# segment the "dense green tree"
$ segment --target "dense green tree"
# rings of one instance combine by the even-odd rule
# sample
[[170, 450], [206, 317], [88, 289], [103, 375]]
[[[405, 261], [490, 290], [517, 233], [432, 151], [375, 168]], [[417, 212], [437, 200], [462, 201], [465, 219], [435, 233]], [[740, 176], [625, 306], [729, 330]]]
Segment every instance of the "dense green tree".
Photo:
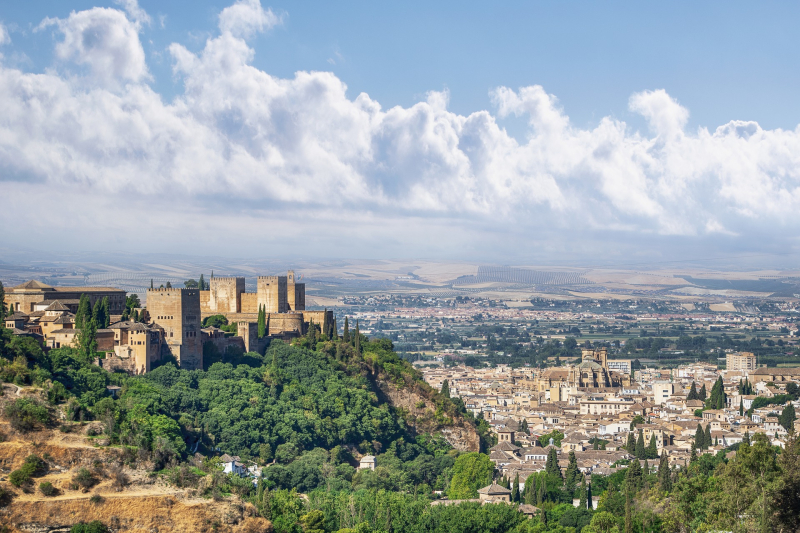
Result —
[[528, 435], [530, 435], [529, 427], [528, 426], [527, 421], [524, 417], [519, 425], [519, 432]]
[[743, 397], [740, 397], [739, 415], [742, 416], [743, 416], [744, 412], [743, 401]]
[[192, 278], [193, 279], [186, 280], [184, 283], [185, 288], [199, 288], [199, 284], [198, 281]]
[[702, 401], [705, 401], [707, 396], [706, 386], [704, 382], [698, 394], [698, 399]]
[[355, 334], [355, 341], [354, 345], [356, 357], [361, 355], [361, 338], [359, 326], [359, 322], [357, 319], [356, 323]]
[[444, 397], [449, 398], [450, 398], [450, 393], [448, 380], [445, 379], [442, 384], [441, 389], [441, 393]]
[[343, 332], [343, 336], [342, 340], [346, 343], [350, 344], [350, 338], [349, 325], [348, 318], [349, 317], [345, 316], [344, 328]]
[[198, 284], [198, 288], [201, 290], [207, 290], [206, 284], [204, 280], [204, 276], [201, 272]]
[[172, 282], [168, 281], [166, 283], [166, 287], [164, 288], [170, 289], [172, 288], [171, 283]]
[[487, 455], [476, 452], [470, 452], [459, 456], [456, 460], [452, 468], [452, 478], [447, 492], [449, 499], [463, 499], [476, 498], [478, 489], [490, 484], [494, 470], [494, 463], [492, 463]]
[[706, 425], [704, 435], [704, 448], [707, 449], [713, 445], [713, 441], [711, 433], [711, 425], [710, 423]]
[[657, 445], [655, 433], [651, 433], [651, 438], [646, 450], [646, 455], [648, 459], [657, 459], [658, 457]]

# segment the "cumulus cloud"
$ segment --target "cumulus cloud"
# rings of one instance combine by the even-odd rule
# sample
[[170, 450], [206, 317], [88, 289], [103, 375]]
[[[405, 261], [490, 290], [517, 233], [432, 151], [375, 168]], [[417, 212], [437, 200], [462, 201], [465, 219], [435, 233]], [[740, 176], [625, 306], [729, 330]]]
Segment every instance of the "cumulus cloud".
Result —
[[239, 0], [234, 4], [222, 10], [219, 16], [219, 29], [224, 34], [229, 34], [235, 37], [248, 38], [258, 32], [262, 32], [270, 29], [282, 22], [282, 18], [277, 15], [270, 9], [264, 9], [261, 5], [259, 0]]
[[[651, 242], [655, 238], [750, 238], [762, 231], [798, 230], [795, 214], [800, 206], [800, 130], [763, 130], [757, 123], [734, 121], [712, 130], [687, 131], [688, 111], [663, 89], [632, 94], [628, 108], [646, 119], [650, 131], [636, 132], [621, 120], [605, 116], [592, 128], [575, 127], [555, 97], [540, 86], [494, 89], [489, 96], [495, 110], [461, 115], [448, 110], [448, 92], [432, 92], [414, 106], [385, 109], [367, 94], [348, 95], [345, 83], [330, 72], [300, 72], [285, 80], [251, 66], [254, 52], [244, 39], [281, 21], [256, 0], [242, 0], [220, 12], [220, 33], [196, 53], [175, 42], [169, 49], [184, 91], [168, 103], [146, 83], [149, 75], [138, 33], [141, 16], [126, 2], [127, 11], [96, 8], [45, 21], [43, 27], [55, 25], [64, 37], [56, 46], [57, 56], [64, 62], [88, 66], [88, 72], [34, 74], [0, 65], [0, 177], [10, 208], [0, 211], [0, 218], [30, 211], [59, 213], [56, 204], [67, 210], [71, 230], [85, 223], [86, 210], [101, 213], [118, 238], [134, 219], [161, 223], [160, 232], [180, 232], [192, 227], [217, 226], [228, 241], [272, 238], [258, 221], [296, 239], [314, 235], [328, 241], [357, 235], [362, 242], [413, 250], [420, 240], [435, 239], [464, 250], [470, 240], [483, 239], [498, 247], [509, 231], [517, 235], [512, 246], [547, 238], [565, 241], [588, 232], [603, 232], [623, 242]], [[525, 116], [530, 132], [521, 142], [507, 134], [495, 117]], [[45, 196], [55, 202], [53, 210], [43, 209]]]
[[[73, 12], [65, 19], [47, 18], [38, 26], [39, 30], [55, 26], [63, 36], [63, 40], [56, 45], [55, 51], [58, 58], [67, 63], [88, 67], [91, 75], [89, 80], [107, 88], [121, 83], [139, 82], [149, 77], [144, 51], [138, 36], [139, 23], [128, 18], [124, 12], [114, 9], [96, 7], [85, 11]], [[136, 6], [136, 1], [130, 1], [125, 4]]]

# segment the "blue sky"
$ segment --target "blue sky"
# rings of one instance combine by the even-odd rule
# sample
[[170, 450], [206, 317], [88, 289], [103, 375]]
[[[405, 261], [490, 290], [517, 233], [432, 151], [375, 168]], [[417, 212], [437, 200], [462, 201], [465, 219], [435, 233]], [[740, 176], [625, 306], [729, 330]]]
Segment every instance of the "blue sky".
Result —
[[[144, 245], [120, 236], [121, 218], [143, 216], [167, 237], [164, 249], [181, 248], [179, 226], [198, 226], [223, 241], [218, 251], [228, 253], [255, 239], [284, 255], [293, 255], [295, 238], [314, 243], [319, 255], [342, 255], [342, 240], [363, 243], [349, 248], [353, 256], [554, 257], [623, 249], [649, 257], [712, 249], [725, 253], [793, 251], [800, 204], [798, 66], [797, 2], [506, 2], [501, 5], [473, 2], [317, 2], [271, 3], [248, 0], [209, 2], [129, 0], [121, 2], [17, 2], [0, 5], [0, 93], [9, 111], [0, 122], [0, 183], [21, 212], [37, 208], [29, 199], [38, 186], [59, 192], [77, 212], [75, 224], [90, 226], [84, 205], [101, 211], [110, 228], [86, 246], [137, 249]], [[46, 218], [29, 229], [51, 246], [75, 246], [74, 237]], [[254, 229], [261, 225], [293, 228], [267, 235]], [[6, 236], [6, 246], [25, 246], [24, 240]], [[0, 218], [19, 216], [10, 208]]]
[[[285, 17], [282, 25], [269, 33], [260, 35], [250, 43], [256, 53], [253, 65], [279, 77], [290, 77], [298, 70], [331, 70], [348, 85], [350, 95], [366, 92], [385, 106], [408, 106], [424, 98], [426, 91], [450, 89], [450, 109], [463, 115], [489, 106], [488, 91], [497, 86], [517, 87], [538, 84], [557, 96], [575, 124], [592, 125], [605, 115], [637, 120], [627, 109], [628, 94], [647, 89], [663, 88], [691, 111], [690, 126], [714, 127], [733, 118], [758, 121], [764, 128], [795, 128], [800, 121], [800, 37], [796, 26], [800, 16], [800, 3], [788, 2], [504, 2], [500, 5], [484, 2], [332, 2], [309, 2], [264, 3]], [[180, 81], [173, 78], [166, 48], [175, 41], [197, 51], [216, 30], [217, 14], [231, 2], [172, 0], [168, 2], [140, 1], [140, 6], [153, 16], [153, 23], [142, 30], [142, 38], [158, 91], [168, 97], [180, 92]], [[13, 40], [32, 60], [31, 70], [41, 70], [52, 64], [52, 42], [29, 31], [46, 17], [65, 17], [71, 12], [98, 6], [116, 7], [115, 2], [59, 1], [8, 2], [0, 8], [0, 19], [11, 27]]]

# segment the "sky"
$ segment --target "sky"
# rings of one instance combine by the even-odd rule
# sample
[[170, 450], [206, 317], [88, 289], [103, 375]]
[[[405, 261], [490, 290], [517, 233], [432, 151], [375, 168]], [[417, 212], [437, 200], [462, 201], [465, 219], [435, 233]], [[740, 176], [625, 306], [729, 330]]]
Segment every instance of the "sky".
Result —
[[508, 264], [518, 262], [659, 262], [703, 258], [768, 257], [783, 264], [799, 259], [800, 155], [800, 37], [796, 31], [800, 4], [788, 2], [503, 2], [348, 2], [170, 1], [61, 1], [4, 2], [0, 7], [0, 225], [0, 250], [87, 251], [306, 258], [331, 257], [461, 259]]

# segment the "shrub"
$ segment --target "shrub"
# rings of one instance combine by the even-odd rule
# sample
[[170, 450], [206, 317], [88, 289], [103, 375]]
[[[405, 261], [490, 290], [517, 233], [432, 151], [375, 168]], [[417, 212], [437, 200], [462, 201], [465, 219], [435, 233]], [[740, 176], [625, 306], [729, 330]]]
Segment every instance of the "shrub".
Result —
[[30, 478], [42, 474], [46, 469], [46, 464], [42, 459], [35, 455], [29, 455], [25, 460], [22, 466], [18, 470], [12, 471], [9, 477], [9, 481], [15, 486], [19, 487], [28, 482]]
[[58, 491], [50, 482], [43, 482], [39, 484], [39, 488], [42, 494], [49, 497], [56, 495]]
[[71, 529], [70, 528], [70, 533], [109, 533], [109, 529], [101, 522], [96, 520], [88, 523], [83, 522], [73, 525]]
[[96, 484], [97, 481], [93, 474], [89, 470], [85, 468], [80, 468], [72, 480], [73, 483], [84, 490], [87, 490]]
[[94, 504], [98, 504], [102, 502], [103, 500], [102, 496], [101, 496], [98, 494], [93, 494], [90, 498], [90, 502]]
[[14, 429], [24, 432], [34, 430], [37, 424], [46, 424], [49, 420], [49, 414], [46, 407], [33, 399], [25, 398], [19, 398], [13, 402], [9, 403], [5, 409], [5, 414]]

